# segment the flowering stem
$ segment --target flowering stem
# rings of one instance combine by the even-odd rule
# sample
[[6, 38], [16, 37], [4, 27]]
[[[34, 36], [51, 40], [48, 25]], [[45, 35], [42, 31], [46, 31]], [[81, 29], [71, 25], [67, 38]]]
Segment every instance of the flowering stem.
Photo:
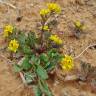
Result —
[[43, 46], [43, 42], [44, 36], [43, 37], [44, 32], [43, 27], [44, 29], [44, 22], [42, 25], [41, 36], [41, 48]]
[[10, 59], [13, 60], [13, 52], [10, 52]]
[[45, 26], [48, 19], [47, 17], [46, 19], [42, 17], [42, 22], [40, 23], [42, 23], [41, 36], [41, 48], [43, 46], [44, 34], [44, 24]]

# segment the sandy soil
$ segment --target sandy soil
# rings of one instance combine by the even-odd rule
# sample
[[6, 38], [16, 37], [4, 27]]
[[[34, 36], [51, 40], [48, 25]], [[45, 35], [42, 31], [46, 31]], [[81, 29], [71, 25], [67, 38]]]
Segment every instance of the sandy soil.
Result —
[[[82, 52], [88, 45], [96, 43], [96, 0], [53, 0], [56, 1], [61, 5], [63, 11], [62, 14], [59, 19], [60, 23], [58, 26], [57, 30], [56, 28], [56, 33], [61, 36], [64, 41], [64, 53], [68, 54], [70, 49], [72, 51], [70, 52], [76, 56]], [[46, 2], [50, 1], [54, 1], [52, 0], [4, 0], [10, 3], [11, 3], [19, 9], [19, 11], [3, 4], [0, 4], [0, 28], [1, 28], [6, 24], [12, 24], [16, 26], [22, 30], [34, 30], [35, 27], [40, 18], [39, 14], [38, 14], [40, 9], [44, 7], [45, 7]], [[0, 51], [0, 96], [33, 96], [32, 91], [32, 89], [27, 88], [22, 85], [22, 82], [14, 72], [11, 67], [9, 67], [7, 60], [2, 57], [1, 55], [2, 55]], [[79, 84], [75, 82], [70, 83], [70, 84], [62, 82], [56, 85], [53, 84], [55, 83], [50, 81], [50, 85], [52, 89], [55, 94], [55, 96], [96, 96], [96, 94], [92, 89], [88, 88], [81, 88], [83, 87]], [[80, 39], [78, 39], [70, 37], [70, 34], [71, 36], [73, 30], [70, 29], [70, 26], [72, 26], [74, 20], [75, 21], [77, 20], [84, 21], [86, 25], [87, 28], [85, 32], [85, 35], [82, 35]], [[95, 66], [96, 66], [96, 58], [95, 60], [96, 54], [96, 49], [88, 49], [80, 58], [75, 61], [75, 65], [79, 65], [79, 60], [82, 60], [86, 62], [90, 63]], [[4, 44], [1, 36], [0, 39], [0, 49]], [[18, 16], [22, 16], [22, 20], [20, 22], [16, 21], [17, 17], [20, 17]], [[61, 35], [61, 32], [63, 32], [63, 35]], [[7, 56], [3, 54], [3, 56], [4, 56], [6, 57]]]

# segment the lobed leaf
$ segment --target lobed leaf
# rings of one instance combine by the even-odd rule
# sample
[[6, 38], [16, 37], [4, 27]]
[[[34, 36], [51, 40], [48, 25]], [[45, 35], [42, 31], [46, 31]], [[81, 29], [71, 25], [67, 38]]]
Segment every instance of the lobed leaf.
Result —
[[48, 76], [46, 70], [40, 65], [38, 65], [36, 71], [37, 75], [42, 79], [48, 79]]
[[13, 67], [15, 72], [19, 72], [23, 69], [17, 64], [16, 65], [15, 63]]
[[37, 86], [33, 86], [33, 89], [35, 96], [42, 96], [42, 93], [38, 85]]
[[44, 80], [40, 79], [39, 82], [39, 86], [42, 92], [43, 93], [44, 93], [48, 96], [53, 96], [47, 84]]
[[27, 56], [25, 56], [25, 58], [22, 63], [21, 67], [25, 70], [29, 70], [32, 66], [29, 62], [30, 58]]

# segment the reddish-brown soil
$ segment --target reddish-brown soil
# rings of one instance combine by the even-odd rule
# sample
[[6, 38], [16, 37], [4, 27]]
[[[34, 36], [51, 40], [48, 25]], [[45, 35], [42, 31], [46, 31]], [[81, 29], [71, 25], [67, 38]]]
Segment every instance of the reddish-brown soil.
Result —
[[[59, 22], [58, 28], [56, 28], [56, 33], [61, 36], [64, 42], [64, 53], [67, 54], [68, 54], [71, 49], [71, 51], [72, 54], [76, 54], [74, 55], [76, 56], [82, 52], [88, 45], [96, 43], [96, 0], [54, 0], [55, 1], [61, 6], [63, 11], [62, 14], [59, 19], [60, 24]], [[53, 0], [1, 0], [3, 1], [7, 1], [15, 6], [16, 6], [17, 9], [14, 9], [8, 6], [9, 5], [1, 4], [0, 2], [0, 28], [4, 28], [2, 27], [6, 24], [12, 24], [19, 28], [19, 29], [28, 31], [29, 30], [33, 30], [36, 28], [36, 24], [38, 23], [40, 18], [39, 13], [40, 9], [45, 7], [46, 3]], [[25, 87], [24, 86], [20, 78], [16, 75], [12, 69], [13, 68], [8, 65], [8, 60], [6, 59], [7, 55], [4, 51], [3, 54], [1, 50], [0, 51], [0, 96], [33, 96], [32, 89]], [[56, 96], [96, 96], [96, 90], [94, 90], [88, 87], [82, 87], [82, 83], [70, 82], [72, 83], [62, 82], [58, 80], [59, 84], [55, 84], [56, 82], [49, 81], [49, 84], [51, 88], [55, 95]], [[70, 26], [73, 26], [73, 22], [77, 20], [84, 21], [87, 28], [86, 29], [85, 34], [82, 34], [80, 39], [77, 39], [69, 36], [72, 34], [73, 30], [70, 29]], [[96, 49], [88, 49], [87, 51], [76, 60], [74, 62], [77, 67], [80, 63], [79, 60], [82, 60], [89, 63], [90, 63], [94, 66], [96, 66]], [[4, 43], [2, 35], [0, 37], [0, 48], [4, 46]], [[16, 19], [16, 18], [20, 16], [22, 16], [22, 20], [18, 22]], [[63, 35], [59, 34], [63, 31]], [[17, 10], [18, 8], [19, 10], [19, 11]]]

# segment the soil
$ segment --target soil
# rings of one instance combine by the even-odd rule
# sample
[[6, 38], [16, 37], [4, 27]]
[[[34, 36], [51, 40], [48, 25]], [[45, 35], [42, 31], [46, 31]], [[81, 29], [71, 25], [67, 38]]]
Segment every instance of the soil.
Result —
[[[7, 24], [11, 24], [15, 25], [19, 29], [28, 31], [33, 30], [36, 28], [36, 24], [39, 22], [40, 18], [39, 13], [40, 9], [45, 7], [46, 3], [52, 1], [56, 1], [61, 6], [63, 11], [59, 18], [59, 24], [55, 31], [63, 40], [64, 42], [64, 50], [63, 50], [65, 54], [69, 54], [70, 53], [74, 56], [76, 56], [82, 52], [88, 45], [92, 44], [96, 44], [96, 0], [2, 0], [10, 3], [17, 7], [15, 9], [7, 5], [0, 3], [0, 34], [1, 34], [2, 34], [2, 30], [3, 26]], [[32, 89], [25, 86], [23, 84], [19, 76], [17, 76], [9, 65], [7, 57], [6, 52], [2, 52], [0, 49], [0, 96], [34, 96], [32, 92]], [[50, 80], [49, 79], [49, 83], [50, 87], [56, 96], [96, 96], [96, 89], [90, 88], [90, 86], [82, 86], [85, 85], [81, 82], [62, 82], [59, 80], [54, 80], [54, 82]], [[91, 64], [94, 66], [96, 66], [96, 48], [91, 48], [86, 51], [77, 59], [74, 62], [76, 66], [79, 66], [81, 60]], [[86, 26], [86, 30], [81, 34], [80, 39], [77, 39], [71, 36], [73, 32], [73, 30], [69, 27], [72, 26], [73, 26], [73, 22], [77, 20], [79, 20], [84, 22]], [[4, 38], [0, 35], [0, 48], [4, 46]], [[21, 20], [16, 20], [19, 18]]]

